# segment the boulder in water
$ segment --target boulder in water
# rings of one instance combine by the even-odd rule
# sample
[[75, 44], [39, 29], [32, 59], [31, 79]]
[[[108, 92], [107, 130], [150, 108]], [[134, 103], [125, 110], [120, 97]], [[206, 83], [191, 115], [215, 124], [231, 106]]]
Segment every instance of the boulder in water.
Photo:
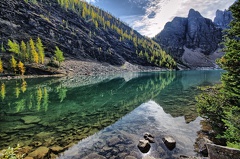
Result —
[[138, 146], [139, 150], [143, 153], [147, 153], [150, 149], [151, 147], [148, 140], [139, 140]]
[[173, 150], [176, 146], [176, 142], [174, 138], [170, 136], [166, 136], [162, 139], [164, 143], [169, 150]]

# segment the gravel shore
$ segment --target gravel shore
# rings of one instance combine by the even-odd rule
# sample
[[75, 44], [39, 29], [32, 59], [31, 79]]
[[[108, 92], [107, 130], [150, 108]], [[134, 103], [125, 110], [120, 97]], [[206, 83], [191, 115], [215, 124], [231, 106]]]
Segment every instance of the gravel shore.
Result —
[[162, 68], [150, 66], [147, 66], [135, 65], [127, 62], [126, 61], [124, 65], [120, 66], [114, 66], [107, 63], [103, 63], [90, 61], [83, 61], [77, 60], [69, 59], [61, 63], [61, 67], [57, 69], [52, 69], [52, 73], [53, 71], [55, 73], [51, 75], [38, 75], [34, 74], [34, 75], [14, 76], [4, 75], [0, 76], [0, 79], [12, 79], [29, 78], [50, 77], [54, 77], [75, 76], [83, 76], [106, 75], [118, 73], [131, 72], [140, 72], [159, 71], [163, 71], [167, 70], [166, 68]]
[[155, 71], [159, 71], [168, 70], [166, 69], [161, 68], [157, 67], [147, 66], [134, 65], [130, 63], [126, 62], [125, 63], [124, 65], [120, 66], [114, 66], [107, 63], [90, 62], [86, 61], [68, 60], [62, 64], [60, 69], [58, 70], [63, 74], [65, 74], [69, 76], [84, 75], [96, 75], [117, 73], [126, 72], [140, 72]]

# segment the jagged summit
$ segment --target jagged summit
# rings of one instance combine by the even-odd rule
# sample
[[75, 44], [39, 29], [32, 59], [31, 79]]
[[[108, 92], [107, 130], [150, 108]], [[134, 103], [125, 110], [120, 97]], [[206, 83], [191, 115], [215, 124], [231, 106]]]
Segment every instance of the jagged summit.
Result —
[[222, 11], [221, 10], [217, 10], [216, 13], [216, 18], [215, 16], [214, 21], [215, 25], [216, 25], [221, 28], [224, 29], [228, 28], [230, 26], [228, 26], [229, 24], [232, 20], [233, 19], [231, 11], [226, 10]]
[[[181, 17], [175, 17], [172, 21], [167, 23], [164, 28], [160, 33], [155, 36], [155, 41], [159, 43], [164, 50], [172, 55], [178, 62], [183, 64], [190, 68], [203, 67], [215, 67], [214, 60], [206, 58], [207, 56], [211, 55], [219, 48], [219, 44], [222, 40], [222, 36], [221, 29], [215, 26], [215, 24], [209, 19], [205, 18], [197, 11], [191, 8], [189, 11], [188, 17], [185, 18]], [[191, 58], [189, 55], [190, 52], [193, 52]], [[186, 52], [189, 54], [186, 56]]]
[[201, 17], [203, 16], [197, 11], [193, 9], [190, 9], [188, 14], [188, 18], [192, 18], [192, 17], [196, 18]]

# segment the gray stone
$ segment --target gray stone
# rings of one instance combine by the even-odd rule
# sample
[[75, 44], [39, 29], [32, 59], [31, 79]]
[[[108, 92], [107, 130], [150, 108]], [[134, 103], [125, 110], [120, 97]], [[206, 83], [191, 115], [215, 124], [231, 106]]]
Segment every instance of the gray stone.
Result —
[[119, 155], [118, 153], [118, 158], [122, 159], [123, 158], [124, 158], [129, 154], [125, 153], [120, 153]]
[[154, 138], [150, 137], [146, 137], [145, 139], [149, 141], [151, 143], [155, 143]]
[[196, 142], [198, 149], [199, 153], [203, 154], [204, 156], [208, 156], [208, 152], [206, 144], [207, 146], [208, 143], [212, 144], [212, 141], [211, 141], [205, 137], [198, 139], [198, 141], [196, 141]]
[[240, 150], [238, 149], [230, 148], [226, 147], [213, 144], [211, 144], [207, 143], [208, 155], [210, 158], [211, 159], [239, 159], [240, 157]]
[[157, 159], [151, 156], [147, 155], [142, 158], [143, 159]]
[[148, 140], [139, 140], [138, 146], [139, 150], [143, 153], [147, 153], [150, 149], [151, 147]]
[[147, 132], [144, 134], [144, 138], [150, 137], [153, 138], [155, 137], [151, 134]]
[[101, 149], [105, 152], [109, 152], [112, 151], [112, 148], [107, 146], [105, 146]]
[[154, 136], [153, 135], [149, 133], [145, 133], [144, 135], [144, 139], [149, 141], [151, 143], [155, 143], [154, 138]]
[[132, 156], [127, 156], [123, 159], [138, 159], [136, 157]]
[[117, 137], [112, 137], [112, 138], [108, 140], [108, 144], [109, 146], [113, 146], [121, 142], [121, 141], [122, 140]]
[[166, 136], [162, 139], [164, 143], [169, 150], [173, 150], [176, 146], [176, 142], [174, 138], [170, 136]]
[[208, 159], [210, 158], [201, 157], [191, 156], [179, 155], [181, 156], [176, 158], [179, 159]]
[[96, 153], [92, 153], [87, 156], [82, 159], [105, 159], [107, 158]]

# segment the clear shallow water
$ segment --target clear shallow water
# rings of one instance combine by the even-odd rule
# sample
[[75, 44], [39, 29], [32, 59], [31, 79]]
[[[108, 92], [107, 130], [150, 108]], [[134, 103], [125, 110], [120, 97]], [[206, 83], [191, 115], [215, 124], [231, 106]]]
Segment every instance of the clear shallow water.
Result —
[[[180, 72], [142, 73], [134, 73], [110, 76], [108, 77], [86, 77], [54, 79], [46, 78], [22, 80], [1, 81], [0, 120], [0, 149], [6, 148], [18, 144], [32, 147], [32, 151], [40, 146], [52, 147], [50, 146], [72, 147], [70, 150], [64, 153], [60, 158], [81, 158], [90, 154], [95, 151], [108, 158], [112, 157], [121, 158], [130, 154], [140, 158], [142, 154], [138, 151], [136, 146], [139, 139], [141, 139], [144, 132], [149, 131], [155, 135], [157, 142], [153, 145], [149, 155], [165, 158], [174, 158], [175, 155], [182, 154], [194, 155], [193, 146], [197, 134], [196, 133], [200, 128], [200, 118], [197, 118], [194, 95], [198, 94], [197, 86], [214, 84], [220, 80], [220, 71], [178, 71]], [[172, 151], [166, 149], [161, 141], [161, 137], [167, 134], [174, 136], [178, 142], [177, 148]], [[73, 148], [73, 143], [77, 144]]]

